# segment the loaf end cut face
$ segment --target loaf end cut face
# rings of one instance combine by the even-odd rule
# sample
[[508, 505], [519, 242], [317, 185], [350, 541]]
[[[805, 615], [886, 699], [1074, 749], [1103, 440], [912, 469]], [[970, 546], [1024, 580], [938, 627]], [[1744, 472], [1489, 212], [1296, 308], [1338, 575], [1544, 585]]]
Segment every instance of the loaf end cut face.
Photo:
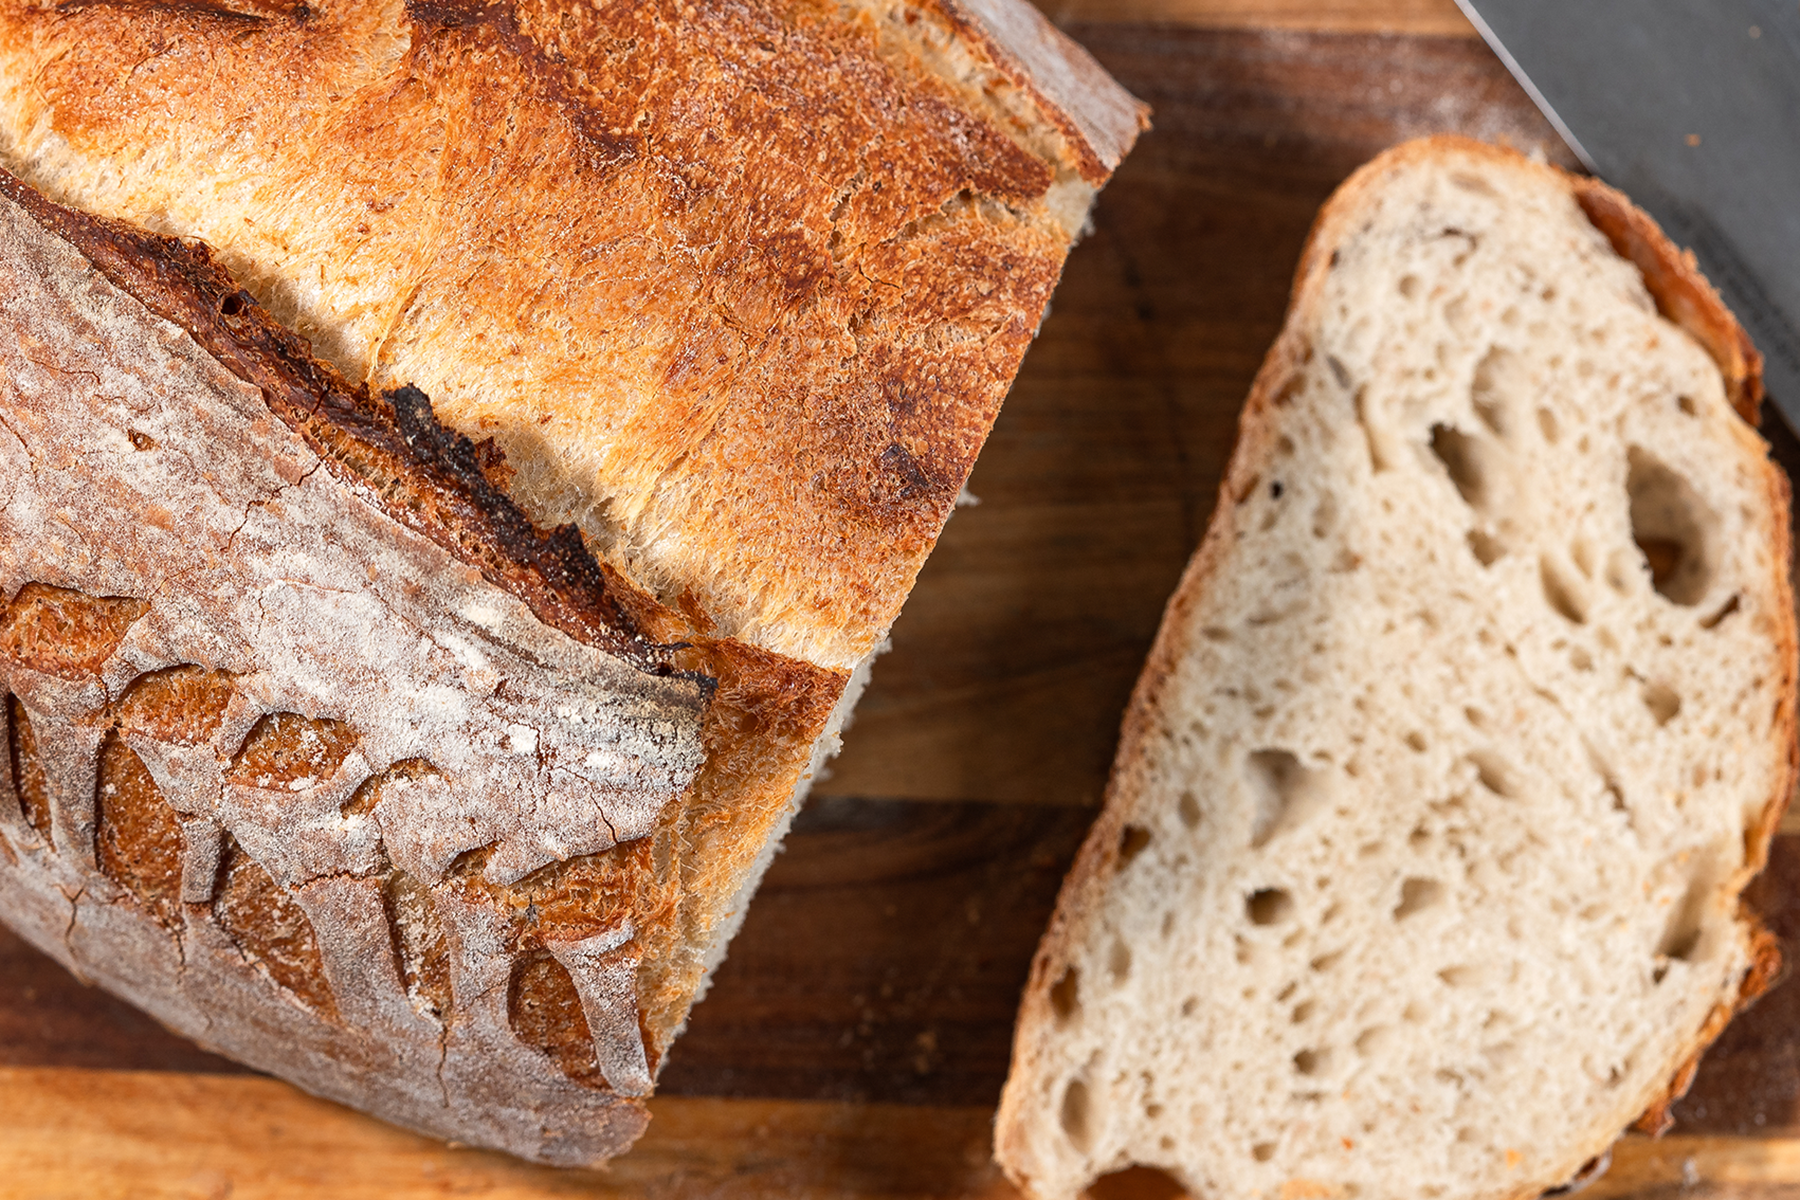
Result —
[[837, 729], [984, 439], [1094, 194], [1142, 126], [1143, 109], [1023, 3], [824, 5], [92, 4], [60, 8], [0, 1], [0, 157], [21, 177], [0, 179], [0, 590], [0, 666], [10, 760], [0, 775], [0, 917], [65, 964], [207, 1046], [321, 1094], [437, 1136], [560, 1164], [594, 1164], [630, 1145], [648, 1120], [644, 1099]]
[[1355, 175], [1323, 210], [1301, 264], [1288, 322], [1255, 384], [1213, 522], [1172, 603], [1127, 718], [1106, 808], [1074, 867], [1032, 972], [996, 1132], [999, 1161], [1031, 1196], [1068, 1199], [1113, 1171], [1160, 1170], [1194, 1197], [1522, 1199], [1566, 1183], [1640, 1117], [1654, 1130], [1731, 1013], [1769, 982], [1774, 951], [1740, 906], [1794, 782], [1795, 626], [1789, 583], [1788, 486], [1754, 429], [1755, 353], [1692, 265], [1615, 192], [1479, 143], [1443, 138], [1394, 149]]

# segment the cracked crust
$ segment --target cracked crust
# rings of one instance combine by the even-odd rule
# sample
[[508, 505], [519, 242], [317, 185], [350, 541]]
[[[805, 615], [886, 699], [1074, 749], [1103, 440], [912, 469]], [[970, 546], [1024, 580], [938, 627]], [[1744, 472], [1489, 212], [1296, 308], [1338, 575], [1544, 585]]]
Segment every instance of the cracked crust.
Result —
[[[1613, 188], [1527, 159], [1514, 151], [1451, 135], [1406, 142], [1363, 166], [1341, 185], [1318, 215], [1301, 254], [1285, 326], [1260, 368], [1242, 413], [1238, 440], [1220, 488], [1214, 519], [1176, 589], [1124, 718], [1107, 802], [1065, 880], [1054, 916], [1036, 954], [1021, 1005], [1012, 1070], [996, 1122], [995, 1156], [1009, 1178], [1030, 1194], [1041, 1194], [1026, 1112], [1031, 1102], [1021, 1081], [1035, 1070], [1037, 1051], [1057, 1022], [1053, 989], [1088, 937], [1103, 894], [1121, 868], [1123, 839], [1132, 811], [1121, 799], [1143, 791], [1150, 770], [1144, 747], [1167, 722], [1163, 705], [1194, 624], [1190, 615], [1216, 580], [1244, 532], [1231, 520], [1235, 508], [1261, 486], [1279, 438], [1278, 409], [1313, 352], [1311, 339], [1326, 275], [1336, 263], [1336, 251], [1366, 219], [1365, 208], [1391, 174], [1460, 157], [1538, 176], [1566, 191], [1619, 255], [1637, 267], [1659, 313], [1692, 336], [1719, 368], [1727, 399], [1744, 423], [1737, 432], [1747, 446], [1771, 514], [1769, 551], [1776, 660], [1786, 672], [1772, 687], [1780, 698], [1770, 724], [1770, 743], [1786, 748], [1782, 769], [1745, 832], [1742, 864], [1722, 887], [1735, 901], [1744, 970], [1696, 1029], [1682, 1037], [1667, 1056], [1667, 1083], [1631, 1129], [1656, 1136], [1670, 1127], [1670, 1110], [1691, 1085], [1701, 1057], [1733, 1017], [1770, 987], [1782, 967], [1778, 943], [1741, 902], [1743, 890], [1766, 864], [1769, 847], [1800, 773], [1795, 700], [1797, 641], [1789, 576], [1792, 560], [1789, 483], [1753, 432], [1762, 395], [1761, 359], [1741, 327], [1696, 268], [1692, 254], [1675, 248], [1651, 218]], [[1563, 1177], [1585, 1177], [1623, 1129], [1571, 1131]], [[1513, 1200], [1530, 1200], [1542, 1189], [1522, 1186]]]
[[253, 295], [347, 375], [380, 391], [415, 383], [451, 428], [505, 450], [513, 495], [541, 525], [575, 524], [612, 570], [721, 635], [835, 670], [853, 669], [883, 638], [953, 504], [1037, 326], [1092, 196], [1144, 125], [1144, 109], [1021, 0], [592, 6], [559, 0], [335, 0], [305, 5], [83, 3], [61, 6], [0, 2], [0, 160], [54, 199], [207, 242]]

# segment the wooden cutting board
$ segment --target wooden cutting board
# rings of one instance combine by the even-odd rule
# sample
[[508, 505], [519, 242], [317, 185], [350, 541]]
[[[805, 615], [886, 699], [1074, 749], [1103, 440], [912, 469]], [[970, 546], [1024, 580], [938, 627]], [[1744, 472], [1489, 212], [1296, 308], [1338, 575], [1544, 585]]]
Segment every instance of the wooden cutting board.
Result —
[[[551, 1196], [1010, 1197], [987, 1150], [1018, 992], [1059, 883], [1100, 797], [1123, 704], [1177, 575], [1203, 530], [1247, 386], [1282, 318], [1290, 274], [1315, 209], [1352, 168], [1398, 139], [1443, 130], [1507, 141], [1568, 164], [1566, 149], [1448, 0], [1042, 0], [1048, 10], [1154, 109], [1156, 124], [1106, 192], [970, 484], [981, 503], [953, 519], [895, 632], [832, 777], [817, 790], [665, 1073], [648, 1136], [607, 1172], [555, 1172], [415, 1138], [202, 1053], [0, 932], [0, 1197]], [[1624, 1141], [1593, 1198], [1800, 1196], [1800, 983], [1789, 982], [1733, 1027], [1708, 1059], [1669, 1139]], [[1755, 901], [1800, 955], [1800, 836], [1784, 835]], [[1778, 451], [1794, 471], [1800, 445], [1771, 423]], [[1167, 1196], [1144, 1180], [1109, 1195]]]

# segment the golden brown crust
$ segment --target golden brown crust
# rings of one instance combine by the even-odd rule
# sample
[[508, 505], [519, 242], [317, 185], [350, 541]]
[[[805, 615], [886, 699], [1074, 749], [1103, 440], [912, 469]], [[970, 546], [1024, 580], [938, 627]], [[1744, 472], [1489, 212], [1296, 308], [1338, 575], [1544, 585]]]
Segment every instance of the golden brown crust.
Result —
[[[1313, 353], [1304, 330], [1336, 247], [1347, 235], [1363, 197], [1397, 169], [1455, 153], [1554, 177], [1621, 255], [1637, 265], [1662, 314], [1692, 335], [1719, 366], [1732, 405], [1746, 423], [1745, 436], [1752, 439], [1762, 393], [1760, 356], [1717, 294], [1698, 272], [1691, 254], [1677, 251], [1651, 219], [1613, 188], [1530, 160], [1515, 151], [1452, 135], [1413, 140], [1389, 150], [1352, 173], [1319, 212], [1301, 252], [1284, 327], [1260, 368], [1241, 414], [1237, 442], [1222, 479], [1212, 520], [1172, 597], [1123, 719], [1119, 746], [1105, 804], [1065, 880], [1054, 915], [1036, 953], [1021, 1004], [1014, 1040], [1015, 1071], [1032, 1033], [1053, 1021], [1050, 991], [1085, 934], [1085, 923], [1118, 866], [1127, 811], [1113, 797], [1135, 793], [1147, 768], [1142, 748], [1159, 721], [1162, 695], [1183, 655], [1184, 615], [1210, 586], [1231, 546], [1233, 525], [1222, 517], [1257, 488], [1276, 438], [1272, 423], [1286, 388]], [[1789, 575], [1792, 565], [1789, 480], [1766, 456], [1762, 476], [1776, 520], [1770, 533], [1776, 573], [1775, 638], [1786, 675], [1777, 685], [1782, 699], [1771, 737], [1787, 747], [1786, 771], [1745, 837], [1745, 866], [1733, 880], [1738, 896], [1763, 866], [1800, 771], [1794, 698], [1800, 651]], [[1701, 1057], [1734, 1015], [1763, 993], [1781, 971], [1780, 945], [1739, 902], [1739, 921], [1750, 964], [1733, 999], [1716, 1006], [1677, 1058], [1668, 1086], [1632, 1128], [1656, 1135], [1668, 1129], [1671, 1108], [1690, 1087]], [[996, 1119], [996, 1158], [1011, 1179], [1030, 1194], [1032, 1181], [1021, 1173], [1027, 1147], [1019, 1107], [1023, 1100], [1009, 1086]], [[1571, 1155], [1570, 1171], [1601, 1153], [1614, 1138], [1608, 1134]], [[1526, 1188], [1515, 1199], [1528, 1200], [1538, 1189]]]
[[[499, 442], [518, 472], [513, 490], [543, 524], [575, 520], [607, 561], [668, 604], [685, 595], [725, 634], [835, 669], [852, 668], [883, 636], [948, 513], [1041, 317], [1069, 246], [1055, 192], [1064, 175], [1097, 186], [1141, 127], [1141, 108], [1020, 0], [845, 11], [815, 0], [594, 6], [562, 0], [333, 0], [289, 9], [96, 2], [57, 8], [10, 0], [0, 9], [0, 116], [17, 170], [59, 198], [208, 242], [253, 294], [348, 373], [381, 389], [417, 383], [453, 429]], [[964, 60], [1020, 102], [998, 108], [954, 72]], [[948, 49], [924, 36], [934, 10], [951, 35]]]

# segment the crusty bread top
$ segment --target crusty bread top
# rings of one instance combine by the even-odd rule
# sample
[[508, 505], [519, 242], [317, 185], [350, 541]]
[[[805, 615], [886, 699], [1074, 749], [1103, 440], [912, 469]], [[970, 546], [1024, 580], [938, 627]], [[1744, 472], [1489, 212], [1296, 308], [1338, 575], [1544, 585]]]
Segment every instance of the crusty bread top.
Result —
[[8, 0], [0, 6], [0, 159], [55, 200], [205, 241], [260, 302], [355, 380], [422, 387], [449, 426], [497, 442], [516, 471], [510, 490], [544, 526], [575, 521], [597, 553], [703, 627], [830, 668], [851, 667], [882, 638], [952, 505], [1037, 325], [1092, 194], [1141, 127], [1143, 109], [1021, 1], [594, 5], [552, 0], [484, 5], [467, 0], [42, 4]]
[[537, 530], [494, 488], [505, 461], [441, 427], [416, 389], [373, 395], [312, 358], [198, 246], [57, 206], [0, 174], [0, 273], [8, 298], [0, 347], [0, 475], [8, 484], [0, 531], [0, 725], [12, 740], [13, 768], [0, 771], [0, 917], [44, 950], [204, 1045], [342, 1101], [445, 1138], [566, 1164], [590, 1164], [625, 1148], [648, 1120], [642, 1101], [830, 724], [848, 676], [703, 633], [593, 560], [571, 529]]
[[1795, 650], [1787, 483], [1741, 415], [1758, 391], [1755, 355], [1717, 299], [1658, 232], [1616, 194], [1489, 146], [1443, 137], [1394, 149], [1351, 177], [1322, 212], [1303, 257], [1287, 324], [1256, 380], [1212, 523], [1173, 600], [1128, 714], [1106, 808], [1077, 861], [1032, 971], [996, 1133], [1000, 1162], [1035, 1197], [1065, 1197], [1134, 1161], [1168, 1170], [1197, 1197], [1528, 1197], [1565, 1180], [1646, 1109], [1654, 1127], [1736, 1005], [1768, 984], [1773, 946], [1738, 907], [1795, 780]]

